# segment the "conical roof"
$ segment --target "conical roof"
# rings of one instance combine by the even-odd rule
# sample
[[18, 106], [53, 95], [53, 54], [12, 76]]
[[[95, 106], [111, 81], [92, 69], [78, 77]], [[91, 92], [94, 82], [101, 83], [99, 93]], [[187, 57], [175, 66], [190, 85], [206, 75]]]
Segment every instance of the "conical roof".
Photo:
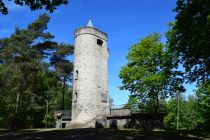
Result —
[[87, 26], [90, 27], [94, 27], [92, 21], [92, 20], [93, 19], [89, 18]]

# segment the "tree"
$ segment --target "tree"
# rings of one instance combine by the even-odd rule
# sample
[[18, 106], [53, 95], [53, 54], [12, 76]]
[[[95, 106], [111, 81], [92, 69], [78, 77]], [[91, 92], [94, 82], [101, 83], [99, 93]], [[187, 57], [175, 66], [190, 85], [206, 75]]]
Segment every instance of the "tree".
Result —
[[172, 95], [176, 91], [183, 91], [184, 89], [182, 85], [182, 80], [180, 71], [172, 71], [176, 62], [171, 59], [171, 54], [168, 53], [164, 45], [160, 41], [160, 34], [155, 33], [142, 39], [141, 41], [130, 48], [130, 51], [127, 57], [128, 61], [127, 65], [122, 68], [119, 75], [122, 80], [123, 85], [119, 88], [123, 90], [128, 90], [134, 95], [139, 97], [139, 99], [146, 101], [153, 101], [154, 113], [157, 113], [159, 109], [159, 97], [165, 98], [170, 95]]
[[177, 13], [175, 23], [170, 25], [171, 27], [167, 34], [168, 42], [168, 47], [171, 52], [175, 53], [178, 57], [180, 62], [185, 69], [185, 77], [187, 81], [191, 83], [194, 82], [205, 82], [209, 80], [210, 76], [210, 40], [209, 35], [210, 37], [210, 5], [209, 0], [178, 0], [177, 5], [174, 11]]
[[[153, 100], [149, 99], [146, 101], [139, 99], [139, 97], [138, 96], [134, 96], [130, 95], [128, 101], [128, 103], [124, 106], [130, 108], [132, 113], [153, 113], [155, 111], [154, 108], [154, 104]], [[163, 112], [162, 113], [166, 111], [166, 104], [167, 104], [165, 100], [164, 99], [160, 99], [159, 104], [159, 112]]]
[[[0, 39], [0, 83], [2, 83], [0, 90], [1, 90], [0, 99], [0, 109], [3, 113], [0, 113], [0, 122], [2, 118], [2, 122], [6, 119], [9, 125], [9, 128], [13, 124], [13, 128], [39, 127], [43, 127], [43, 123], [42, 120], [48, 116], [48, 112], [54, 111], [54, 101], [57, 97], [57, 93], [62, 93], [61, 91], [62, 83], [58, 80], [57, 75], [52, 69], [48, 60], [53, 57], [53, 52], [59, 52], [59, 48], [65, 49], [69, 49], [68, 45], [63, 45], [53, 41], [54, 36], [48, 32], [46, 32], [47, 24], [51, 18], [45, 14], [41, 14], [39, 18], [32, 23], [28, 25], [27, 29], [22, 29], [16, 28], [15, 33], [12, 34], [11, 37]], [[71, 63], [65, 59], [65, 65], [60, 65], [65, 68], [65, 72], [71, 73], [73, 68]], [[69, 86], [66, 90], [67, 90], [70, 95], [71, 92]], [[65, 75], [66, 80], [70, 75]], [[64, 56], [70, 55], [68, 52]], [[13, 117], [13, 123], [10, 122]], [[52, 112], [50, 116], [53, 116]], [[7, 120], [8, 117], [10, 120]]]
[[63, 85], [62, 100], [62, 109], [63, 111], [65, 107], [64, 100], [65, 100], [64, 98], [66, 89], [66, 85], [69, 80], [71, 82], [73, 74], [73, 63], [69, 61], [66, 57], [73, 54], [73, 46], [66, 44], [60, 44], [57, 48], [50, 60], [52, 65], [53, 65], [55, 69], [55, 73], [56, 73], [60, 81], [62, 81]]
[[[183, 95], [181, 95], [181, 96], [179, 99], [179, 120], [179, 129], [182, 130], [192, 130], [198, 128], [203, 122], [203, 118], [201, 114], [197, 111], [197, 100], [195, 96], [188, 96], [188, 97], [187, 101]], [[165, 128], [170, 129], [176, 129], [177, 127], [177, 118], [178, 100], [176, 95], [176, 98], [170, 99], [168, 103], [167, 104], [167, 114], [165, 118], [164, 117], [164, 122]]]
[[128, 99], [128, 101], [126, 105], [125, 104], [126, 109], [127, 107], [130, 108], [131, 112], [134, 113], [139, 111], [140, 110], [139, 99], [137, 97], [130, 95]]
[[[14, 0], [14, 3], [20, 6], [28, 6], [32, 11], [40, 9], [44, 9], [43, 8], [51, 12], [53, 12], [56, 8], [56, 7], [61, 5], [64, 4], [68, 4], [68, 0], [35, 0], [37, 1], [33, 0]], [[4, 0], [0, 0], [0, 12], [5, 15], [8, 14], [8, 9], [3, 1]], [[12, 0], [7, 0], [10, 1]]]
[[200, 113], [203, 118], [204, 122], [200, 124], [201, 126], [201, 128], [210, 128], [210, 85], [208, 84], [201, 84], [196, 91], [197, 102], [196, 102], [197, 104], [196, 109], [197, 109], [196, 111]]

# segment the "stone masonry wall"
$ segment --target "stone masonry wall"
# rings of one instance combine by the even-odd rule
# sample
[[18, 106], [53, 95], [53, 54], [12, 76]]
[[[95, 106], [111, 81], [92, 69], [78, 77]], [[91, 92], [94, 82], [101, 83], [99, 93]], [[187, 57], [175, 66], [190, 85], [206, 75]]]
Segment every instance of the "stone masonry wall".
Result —
[[[102, 32], [97, 29], [90, 27], [83, 27], [76, 30], [75, 35], [75, 47], [74, 54], [75, 58], [74, 63], [74, 79], [73, 84], [72, 107], [72, 127], [95, 127], [96, 121], [98, 119], [104, 119], [109, 113], [109, 107], [108, 84], [108, 58], [107, 43], [106, 45], [107, 39], [106, 34]], [[102, 47], [97, 44], [97, 38], [103, 41]], [[107, 102], [102, 102], [102, 95], [107, 98]]]

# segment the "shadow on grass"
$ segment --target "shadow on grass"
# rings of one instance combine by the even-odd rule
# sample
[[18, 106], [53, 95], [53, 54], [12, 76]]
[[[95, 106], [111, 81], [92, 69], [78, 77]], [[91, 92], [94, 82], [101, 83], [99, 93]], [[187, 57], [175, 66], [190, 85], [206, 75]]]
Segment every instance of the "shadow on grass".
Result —
[[191, 133], [184, 131], [179, 132], [165, 131], [147, 131], [147, 132], [132, 130], [127, 130], [105, 129], [68, 129], [50, 130], [42, 129], [44, 130], [35, 129], [33, 130], [24, 130], [12, 131], [6, 130], [0, 131], [0, 140], [154, 140], [158, 139], [163, 140], [191, 140], [206, 139], [210, 139], [210, 133], [206, 132], [201, 133], [197, 132], [191, 132]]

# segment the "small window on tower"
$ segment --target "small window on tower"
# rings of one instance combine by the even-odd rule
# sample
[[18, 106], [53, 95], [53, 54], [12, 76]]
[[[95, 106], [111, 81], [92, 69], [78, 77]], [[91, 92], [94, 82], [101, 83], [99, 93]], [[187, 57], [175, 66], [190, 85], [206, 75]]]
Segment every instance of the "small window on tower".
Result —
[[78, 78], [78, 70], [76, 70], [75, 76], [75, 80], [79, 79]]
[[102, 102], [106, 103], [107, 101], [107, 95], [105, 94], [101, 94], [101, 98]]
[[97, 44], [101, 46], [103, 45], [103, 41], [101, 39], [97, 39]]
[[77, 102], [77, 92], [75, 92], [75, 98], [74, 102]]

